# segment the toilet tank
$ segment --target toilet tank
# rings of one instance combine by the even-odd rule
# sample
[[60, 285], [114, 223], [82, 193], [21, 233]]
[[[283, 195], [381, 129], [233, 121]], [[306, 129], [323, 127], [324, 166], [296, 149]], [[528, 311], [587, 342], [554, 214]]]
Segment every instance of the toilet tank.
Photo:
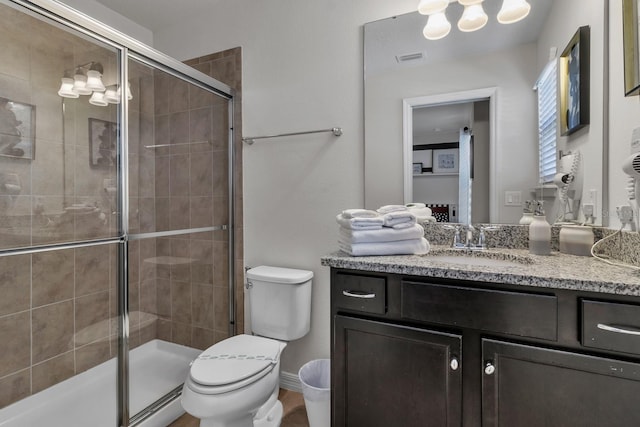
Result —
[[311, 286], [313, 274], [311, 271], [269, 266], [259, 266], [248, 270], [246, 274], [249, 288], [249, 307], [251, 319], [251, 328], [254, 334], [279, 340], [290, 341], [300, 338], [307, 334], [310, 328], [311, 296]]

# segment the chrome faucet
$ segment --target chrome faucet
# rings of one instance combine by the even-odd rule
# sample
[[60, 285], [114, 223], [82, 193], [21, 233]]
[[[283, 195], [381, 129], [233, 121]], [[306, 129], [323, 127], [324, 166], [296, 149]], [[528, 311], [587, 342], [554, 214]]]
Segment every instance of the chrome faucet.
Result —
[[[500, 227], [494, 226], [489, 226], [479, 227], [478, 240], [474, 242], [473, 234], [476, 229], [472, 224], [467, 225], [461, 225], [455, 226], [455, 231], [452, 244], [452, 248], [456, 249], [477, 250], [482, 250], [486, 249], [486, 236], [485, 231], [496, 230]], [[466, 232], [464, 242], [461, 236], [462, 231]]]

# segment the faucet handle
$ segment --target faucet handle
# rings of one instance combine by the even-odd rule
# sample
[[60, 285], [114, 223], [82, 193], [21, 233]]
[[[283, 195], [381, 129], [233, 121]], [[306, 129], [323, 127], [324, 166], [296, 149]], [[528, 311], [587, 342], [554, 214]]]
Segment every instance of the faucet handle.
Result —
[[492, 231], [500, 229], [500, 226], [491, 225], [489, 226], [481, 226], [480, 228], [480, 232], [478, 238], [478, 246], [484, 248], [486, 247], [486, 238], [485, 231]]

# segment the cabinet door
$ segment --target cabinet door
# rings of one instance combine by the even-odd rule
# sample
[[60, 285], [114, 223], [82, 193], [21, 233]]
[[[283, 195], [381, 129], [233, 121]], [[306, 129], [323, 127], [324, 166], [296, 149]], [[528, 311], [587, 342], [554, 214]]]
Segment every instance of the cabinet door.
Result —
[[640, 364], [580, 354], [489, 340], [483, 340], [484, 369], [482, 391], [483, 427], [503, 426], [514, 427], [554, 427], [558, 426], [595, 427], [627, 427], [640, 425]]
[[422, 330], [414, 328], [336, 315], [334, 325], [334, 352], [332, 361], [334, 397], [333, 406], [333, 427], [383, 427], [400, 426], [405, 427], [420, 426], [449, 427], [461, 425], [461, 336]]

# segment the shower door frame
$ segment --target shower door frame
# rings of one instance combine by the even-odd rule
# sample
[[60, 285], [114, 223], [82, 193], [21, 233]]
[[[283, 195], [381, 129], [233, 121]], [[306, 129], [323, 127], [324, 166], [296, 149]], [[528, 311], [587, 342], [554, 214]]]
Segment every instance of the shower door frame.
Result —
[[120, 64], [119, 69], [121, 82], [127, 82], [129, 77], [128, 60], [132, 59], [181, 79], [228, 101], [228, 223], [209, 227], [131, 234], [129, 230], [128, 147], [128, 102], [126, 91], [122, 91], [118, 112], [120, 127], [120, 138], [118, 146], [118, 188], [117, 197], [118, 213], [117, 236], [101, 239], [0, 250], [0, 256], [6, 256], [102, 245], [117, 244], [117, 294], [119, 332], [118, 337], [117, 376], [117, 418], [119, 427], [135, 426], [152, 415], [159, 405], [167, 404], [179, 397], [180, 392], [176, 389], [161, 397], [153, 404], [132, 418], [129, 413], [129, 348], [128, 253], [130, 241], [151, 238], [221, 230], [227, 230], [228, 237], [229, 336], [236, 334], [235, 280], [235, 200], [236, 184], [234, 180], [234, 112], [235, 92], [233, 88], [106, 25], [55, 0], [6, 0], [78, 32], [112, 46], [118, 51]]

